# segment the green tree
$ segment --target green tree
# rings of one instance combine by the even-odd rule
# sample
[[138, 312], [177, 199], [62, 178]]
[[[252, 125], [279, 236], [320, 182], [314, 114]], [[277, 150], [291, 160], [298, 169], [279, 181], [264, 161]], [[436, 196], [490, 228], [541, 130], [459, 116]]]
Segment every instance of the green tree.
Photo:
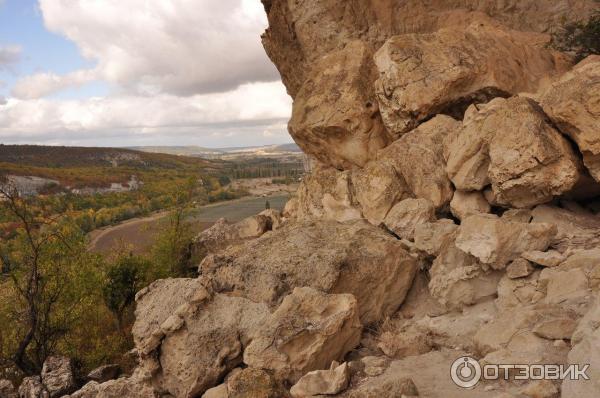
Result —
[[120, 331], [123, 331], [124, 323], [124, 316], [126, 311], [134, 302], [137, 291], [141, 289], [145, 282], [147, 273], [150, 266], [149, 261], [140, 257], [130, 255], [120, 257], [107, 271], [105, 281], [102, 288], [104, 300], [107, 307], [115, 316]]
[[192, 248], [193, 232], [188, 221], [186, 219], [193, 205], [193, 198], [197, 188], [195, 179], [189, 179], [185, 185], [179, 190], [175, 192], [176, 202], [177, 204], [170, 214], [167, 221], [167, 225], [157, 237], [152, 250], [152, 258], [155, 265], [156, 275], [154, 275], [154, 279], [162, 278], [172, 276], [189, 276], [194, 274]]
[[15, 238], [7, 245], [2, 246], [3, 252], [0, 256], [2, 267], [7, 273], [8, 281], [2, 282], [2, 300], [12, 304], [4, 309], [2, 317], [8, 319], [10, 327], [3, 331], [3, 340], [10, 340], [2, 349], [7, 351], [15, 365], [26, 375], [38, 374], [45, 359], [57, 351], [58, 346], [76, 321], [77, 308], [80, 303], [81, 287], [77, 282], [81, 276], [81, 265], [85, 260], [86, 252], [84, 236], [75, 223], [68, 219], [60, 217], [48, 217], [35, 206], [35, 202], [21, 197], [16, 189], [4, 185], [0, 189], [2, 205], [17, 221], [19, 226]]

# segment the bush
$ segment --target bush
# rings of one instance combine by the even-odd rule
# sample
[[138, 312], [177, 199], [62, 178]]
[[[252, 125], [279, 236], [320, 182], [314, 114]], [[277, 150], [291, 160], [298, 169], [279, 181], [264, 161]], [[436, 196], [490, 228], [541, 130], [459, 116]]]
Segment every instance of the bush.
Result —
[[597, 12], [591, 16], [589, 20], [585, 22], [581, 21], [566, 24], [557, 32], [552, 36], [552, 47], [560, 51], [571, 53], [575, 56], [577, 61], [579, 61], [593, 54], [600, 54], [600, 12]]

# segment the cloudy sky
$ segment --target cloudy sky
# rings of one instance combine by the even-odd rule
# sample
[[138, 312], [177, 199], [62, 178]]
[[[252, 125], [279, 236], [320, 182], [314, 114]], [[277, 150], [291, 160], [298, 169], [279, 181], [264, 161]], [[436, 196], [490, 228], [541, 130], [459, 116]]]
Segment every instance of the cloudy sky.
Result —
[[291, 103], [275, 69], [261, 48], [260, 35], [268, 25], [260, 0], [0, 0], [0, 142], [100, 146], [162, 145], [198, 145], [212, 147], [257, 145], [292, 142], [286, 131], [286, 123], [291, 111]]

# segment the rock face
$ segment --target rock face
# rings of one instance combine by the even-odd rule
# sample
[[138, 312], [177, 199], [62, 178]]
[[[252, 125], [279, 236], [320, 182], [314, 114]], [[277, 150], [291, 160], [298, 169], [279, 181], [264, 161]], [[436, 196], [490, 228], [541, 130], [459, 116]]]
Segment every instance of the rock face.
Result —
[[266, 303], [273, 308], [279, 304], [284, 296], [296, 287], [309, 286], [328, 293], [349, 293], [355, 296], [359, 304], [360, 320], [367, 325], [395, 312], [403, 301], [410, 287], [416, 271], [416, 262], [396, 239], [377, 228], [363, 221], [340, 223], [329, 221], [314, 222], [303, 222], [287, 225], [272, 233], [206, 258], [200, 265], [200, 273], [211, 279], [217, 291], [224, 291]]
[[449, 117], [441, 115], [423, 124], [416, 129], [407, 134], [377, 154], [378, 160], [387, 160], [391, 162], [399, 175], [403, 178], [411, 193], [416, 197], [430, 200], [437, 208], [445, 206], [452, 198], [453, 188], [444, 170], [445, 162], [443, 155], [443, 143], [446, 137], [453, 134], [460, 127], [460, 123]]
[[520, 92], [537, 92], [541, 78], [556, 74], [556, 61], [552, 53], [531, 45], [531, 39], [522, 34], [501, 29], [486, 22], [477, 22], [465, 27], [439, 29], [436, 33], [418, 35], [412, 34], [393, 36], [377, 52], [374, 58], [380, 76], [376, 83], [376, 91], [385, 125], [393, 134], [403, 134], [413, 129], [422, 121], [435, 114], [442, 113], [464, 112], [464, 105], [481, 98], [480, 102], [486, 102], [486, 99], [516, 94]]
[[600, 181], [600, 58], [597, 54], [586, 59], [576, 66], [573, 70], [566, 74], [547, 91], [542, 98], [542, 105], [545, 111], [563, 133], [568, 134], [577, 144], [583, 155], [584, 163], [596, 181]]
[[362, 328], [358, 316], [358, 304], [352, 295], [344, 294], [329, 295], [310, 288], [297, 288], [284, 299], [281, 305], [266, 321], [244, 353], [244, 363], [253, 367], [271, 370], [280, 378], [295, 382], [308, 372], [329, 367], [332, 361], [342, 359], [344, 355], [358, 345]]
[[340, 169], [347, 169], [353, 166], [364, 166], [368, 160], [374, 158], [377, 150], [387, 145], [390, 140], [379, 115], [378, 105], [371, 85], [376, 73], [373, 63], [371, 50], [363, 41], [353, 41], [343, 49], [328, 54], [315, 63], [295, 98], [292, 115], [289, 125], [290, 134], [305, 152], [316, 157], [319, 161]]
[[514, 97], [507, 100], [496, 99], [485, 105], [470, 107], [465, 116], [463, 129], [456, 135], [449, 138], [446, 143], [447, 170], [455, 186], [462, 190], [481, 190], [490, 185], [496, 203], [513, 207], [526, 207], [547, 202], [555, 196], [566, 192], [573, 188], [580, 177], [577, 159], [567, 140], [548, 122], [538, 106], [531, 99]]

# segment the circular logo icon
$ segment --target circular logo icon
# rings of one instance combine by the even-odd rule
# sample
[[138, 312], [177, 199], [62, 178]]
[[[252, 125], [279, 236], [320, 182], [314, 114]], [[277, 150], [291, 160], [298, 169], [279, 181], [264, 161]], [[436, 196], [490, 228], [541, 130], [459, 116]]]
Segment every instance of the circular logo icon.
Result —
[[482, 375], [482, 370], [478, 361], [471, 357], [462, 357], [453, 362], [451, 369], [451, 378], [456, 385], [463, 388], [471, 388], [478, 384]]

